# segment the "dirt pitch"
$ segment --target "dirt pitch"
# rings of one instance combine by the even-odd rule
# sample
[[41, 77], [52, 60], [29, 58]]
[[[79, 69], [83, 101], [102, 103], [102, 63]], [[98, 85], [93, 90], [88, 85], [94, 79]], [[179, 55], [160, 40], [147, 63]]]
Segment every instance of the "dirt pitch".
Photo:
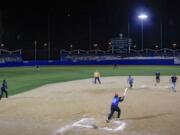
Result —
[[[93, 84], [92, 79], [87, 79], [46, 85], [28, 92], [9, 97], [8, 99], [3, 98], [0, 102], [0, 135], [77, 135], [104, 135], [108, 134], [115, 135], [176, 135], [180, 133], [180, 84], [177, 82], [177, 92], [175, 93], [169, 89], [170, 85], [169, 81], [170, 77], [161, 77], [161, 83], [156, 86], [154, 85], [155, 77], [135, 77], [135, 84], [134, 88], [127, 91], [127, 96], [124, 102], [120, 104], [122, 111], [120, 122], [126, 123], [123, 129], [116, 131], [100, 130], [106, 128], [113, 129], [112, 121], [109, 125], [104, 122], [110, 110], [110, 106], [112, 98], [115, 92], [119, 92], [121, 96], [125, 87], [127, 87], [127, 77], [109, 77], [101, 78], [102, 84]], [[94, 119], [93, 123], [89, 123], [90, 128], [80, 127], [72, 127], [73, 123], [83, 119], [82, 118]], [[83, 123], [80, 125], [85, 125], [88, 123]]]

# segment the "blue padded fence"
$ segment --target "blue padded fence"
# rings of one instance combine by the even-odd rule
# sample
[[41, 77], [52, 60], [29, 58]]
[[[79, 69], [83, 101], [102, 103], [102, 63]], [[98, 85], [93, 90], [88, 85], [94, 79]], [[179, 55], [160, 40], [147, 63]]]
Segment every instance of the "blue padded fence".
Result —
[[44, 65], [112, 65], [116, 64], [121, 65], [175, 65], [173, 59], [124, 59], [122, 60], [112, 60], [96, 61], [77, 61], [79, 62], [65, 61], [61, 62], [60, 60], [52, 60], [50, 61], [46, 60], [30, 61], [16, 62], [12, 62], [0, 63], [0, 67], [6, 67], [23, 66], [27, 66]]

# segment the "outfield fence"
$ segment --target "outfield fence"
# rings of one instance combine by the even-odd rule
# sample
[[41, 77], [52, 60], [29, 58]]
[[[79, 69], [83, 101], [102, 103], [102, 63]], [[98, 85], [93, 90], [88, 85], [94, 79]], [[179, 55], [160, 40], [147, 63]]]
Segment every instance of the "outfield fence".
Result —
[[178, 51], [177, 49], [175, 53], [173, 52], [175, 51], [166, 49], [165, 53], [166, 52], [167, 54], [167, 51], [171, 51], [177, 55], [170, 56], [164, 55], [158, 56], [128, 56], [124, 57], [121, 55], [117, 53], [115, 54], [111, 54], [110, 50], [106, 52], [101, 50], [96, 50], [96, 52], [92, 51], [94, 50], [88, 51], [81, 50], [67, 51], [63, 50], [60, 54], [60, 58], [57, 60], [41, 60], [37, 59], [33, 60], [23, 60], [23, 55], [21, 54], [21, 50], [12, 51], [0, 50], [0, 67], [27, 66], [47, 65], [180, 65], [180, 60], [179, 49]]
[[16, 62], [12, 62], [0, 63], [0, 67], [6, 67], [23, 66], [29, 66], [46, 65], [61, 65], [59, 66], [66, 65], [180, 65], [180, 63], [175, 64], [174, 61], [174, 59], [123, 59], [121, 60], [112, 60], [94, 61], [80, 61], [76, 62], [70, 61], [63, 61], [63, 62], [59, 60], [52, 60], [50, 61], [46, 60], [28, 61]]

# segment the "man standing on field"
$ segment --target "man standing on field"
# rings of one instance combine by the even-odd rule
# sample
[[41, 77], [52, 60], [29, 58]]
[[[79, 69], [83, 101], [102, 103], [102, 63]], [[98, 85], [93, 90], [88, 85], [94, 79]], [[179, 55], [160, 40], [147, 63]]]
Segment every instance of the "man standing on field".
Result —
[[175, 74], [172, 76], [171, 75], [172, 88], [173, 91], [176, 92], [176, 82], [178, 78], [177, 78]]
[[100, 74], [97, 70], [95, 73], [94, 71], [94, 81], [95, 85], [97, 80], [98, 81], [100, 85], [101, 83], [100, 78]]
[[156, 72], [155, 74], [156, 78], [156, 80], [155, 87], [159, 82], [160, 84], [160, 72]]
[[115, 93], [114, 98], [112, 100], [111, 107], [111, 111], [109, 115], [108, 114], [108, 119], [105, 121], [108, 123], [112, 117], [115, 111], [119, 112], [118, 113], [117, 119], [118, 118], [120, 118], [121, 112], [121, 110], [118, 105], [120, 101], [121, 103], [124, 99], [124, 95], [123, 97], [119, 97], [117, 93]]
[[6, 79], [5, 81], [4, 79], [1, 87], [0, 99], [0, 101], [3, 95], [4, 92], [6, 94], [6, 98], [8, 98], [8, 87]]
[[127, 80], [127, 84], [128, 83], [130, 88], [132, 88], [133, 87], [134, 79], [131, 75], [129, 75]]

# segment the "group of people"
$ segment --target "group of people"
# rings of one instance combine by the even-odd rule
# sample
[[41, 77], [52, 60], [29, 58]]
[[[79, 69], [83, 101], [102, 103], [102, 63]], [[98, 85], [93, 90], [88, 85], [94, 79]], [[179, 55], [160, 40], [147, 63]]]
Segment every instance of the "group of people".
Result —
[[[176, 92], [176, 83], [178, 78], [177, 77], [175, 74], [173, 74], [170, 79], [170, 80], [172, 84], [171, 89], [174, 91], [172, 92]], [[100, 78], [100, 74], [97, 70], [95, 73], [94, 71], [94, 81], [95, 85], [97, 82], [97, 80], [100, 85], [101, 83]], [[128, 84], [130, 88], [133, 88], [134, 80], [134, 78], [130, 75], [129, 74], [127, 81]], [[155, 86], [160, 83], [160, 72], [156, 72], [155, 74], [156, 80]]]
[[3, 80], [2, 85], [0, 88], [0, 101], [3, 95], [4, 92], [6, 96], [7, 99], [8, 97], [8, 85], [6, 80]]
[[[173, 92], [176, 92], [176, 83], [178, 78], [177, 77], [175, 74], [173, 74], [170, 79], [170, 81], [172, 84], [171, 88]], [[130, 74], [127, 80], [127, 84], [128, 83], [130, 88], [132, 88], [133, 87], [134, 79]], [[160, 83], [160, 72], [156, 72], [155, 74], [156, 80], [155, 86]]]
[[[124, 101], [125, 96], [119, 97], [117, 93], [115, 93], [114, 97], [113, 97], [111, 105], [110, 112], [106, 121], [108, 123], [112, 117], [115, 111], [119, 113], [118, 114], [117, 118], [120, 118], [121, 112], [121, 110], [118, 105], [120, 101], [121, 102]], [[177, 78], [175, 74], [172, 75], [170, 80], [172, 84], [171, 89], [172, 87], [173, 92], [176, 92], [176, 83], [178, 78]], [[100, 74], [97, 70], [95, 73], [94, 71], [94, 83], [96, 84], [98, 80], [99, 84], [101, 84], [100, 78]], [[129, 74], [127, 81], [127, 82], [129, 86], [129, 88], [133, 88], [134, 80], [134, 78], [130, 75]], [[155, 74], [156, 80], [155, 86], [160, 83], [160, 72], [156, 72]]]
[[[120, 118], [121, 110], [119, 106], [118, 107], [119, 102], [122, 102], [124, 100], [125, 96], [119, 97], [117, 93], [115, 93], [114, 97], [113, 97], [111, 105], [110, 114], [109, 114], [107, 119], [106, 122], [108, 123], [112, 117], [115, 111], [119, 113], [118, 114], [117, 118]], [[175, 74], [174, 73], [171, 77], [171, 80], [170, 78], [172, 85], [172, 87], [171, 87], [174, 92], [176, 92], [176, 83], [178, 78], [177, 78]], [[129, 75], [127, 80], [127, 84], [128, 83], [130, 88], [131, 88], [133, 87], [134, 79], [131, 75]], [[160, 84], [160, 72], [156, 72], [155, 74], [156, 78], [156, 80], [155, 87], [159, 82]]]
[[[178, 78], [177, 77], [175, 74], [173, 74], [170, 79], [171, 84], [172, 84], [171, 88], [173, 92], [176, 92], [176, 83]], [[160, 72], [156, 72], [155, 74], [156, 78], [156, 81], [155, 86], [160, 83]]]

